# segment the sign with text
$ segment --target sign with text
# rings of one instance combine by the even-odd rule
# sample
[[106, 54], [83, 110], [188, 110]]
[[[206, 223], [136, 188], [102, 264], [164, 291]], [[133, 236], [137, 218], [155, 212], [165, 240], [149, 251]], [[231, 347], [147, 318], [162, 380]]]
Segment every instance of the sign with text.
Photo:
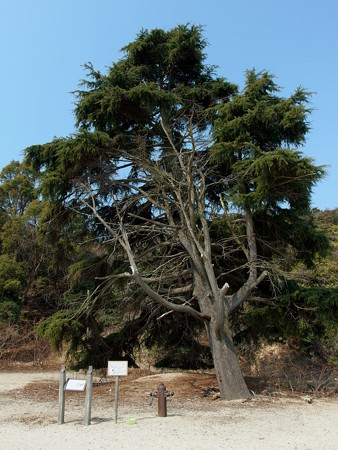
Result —
[[128, 361], [108, 361], [108, 365], [107, 376], [127, 376], [128, 374]]
[[82, 379], [68, 379], [65, 386], [65, 390], [68, 391], [76, 391], [80, 392], [85, 390], [86, 386], [86, 380]]

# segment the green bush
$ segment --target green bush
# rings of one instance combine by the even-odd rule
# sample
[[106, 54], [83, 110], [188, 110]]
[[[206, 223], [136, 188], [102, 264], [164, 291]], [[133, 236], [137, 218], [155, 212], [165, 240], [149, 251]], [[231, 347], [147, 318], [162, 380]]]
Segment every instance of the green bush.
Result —
[[6, 299], [0, 303], [0, 322], [11, 324], [17, 323], [20, 317], [21, 310], [20, 306], [17, 302], [12, 300]]
[[251, 339], [257, 340], [261, 337], [274, 340], [293, 342], [298, 349], [309, 354], [320, 350], [322, 345], [332, 349], [337, 344], [338, 338], [338, 288], [325, 288], [321, 287], [305, 288], [295, 285], [290, 285], [287, 293], [279, 297], [270, 304], [248, 304], [240, 315], [239, 322], [236, 327], [236, 342]]
[[77, 349], [81, 341], [82, 337], [86, 333], [86, 328], [80, 321], [76, 319], [71, 311], [63, 310], [57, 312], [39, 324], [36, 330], [37, 335], [44, 338], [49, 341], [49, 342], [55, 350], [60, 350], [61, 346], [64, 341], [70, 344], [69, 351], [73, 351]]

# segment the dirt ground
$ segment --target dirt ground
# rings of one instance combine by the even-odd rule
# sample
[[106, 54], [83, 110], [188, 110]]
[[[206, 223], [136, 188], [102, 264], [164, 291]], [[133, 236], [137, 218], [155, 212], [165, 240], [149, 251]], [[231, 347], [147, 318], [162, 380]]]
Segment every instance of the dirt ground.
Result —
[[[250, 400], [226, 402], [218, 398], [216, 378], [212, 373], [186, 372], [152, 373], [145, 370], [131, 369], [126, 377], [120, 377], [118, 411], [118, 422], [114, 422], [114, 407], [115, 387], [114, 380], [94, 372], [91, 426], [84, 426], [85, 406], [85, 392], [66, 392], [65, 424], [58, 425], [59, 370], [36, 370], [29, 366], [0, 372], [0, 449], [40, 450], [51, 449], [85, 449], [90, 450], [114, 448], [129, 449], [263, 449], [338, 449], [338, 402], [336, 397], [323, 398], [309, 397], [285, 391], [268, 392], [256, 378], [246, 379], [254, 395]], [[149, 405], [150, 393], [156, 390], [161, 381], [169, 391], [175, 394], [167, 399], [167, 418], [158, 417], [156, 397]], [[85, 374], [68, 371], [67, 378], [84, 378]], [[136, 419], [134, 424], [127, 424], [129, 418]]]

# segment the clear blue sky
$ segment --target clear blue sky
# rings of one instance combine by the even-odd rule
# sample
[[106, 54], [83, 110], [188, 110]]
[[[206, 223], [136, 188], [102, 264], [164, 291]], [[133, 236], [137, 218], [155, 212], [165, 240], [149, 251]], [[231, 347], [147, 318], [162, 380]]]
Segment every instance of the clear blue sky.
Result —
[[76, 89], [79, 81], [84, 77], [83, 64], [90, 61], [95, 68], [104, 72], [106, 67], [121, 57], [120, 48], [133, 40], [141, 28], [161, 28], [168, 29], [182, 23], [202, 24], [205, 28], [205, 37], [209, 43], [207, 63], [218, 65], [218, 74], [243, 87], [245, 69], [268, 70], [276, 76], [277, 83], [283, 87], [282, 96], [288, 96], [299, 84], [316, 94], [313, 98], [312, 130], [302, 151], [321, 165], [328, 165], [328, 177], [314, 189], [313, 206], [323, 209], [338, 207], [338, 154], [337, 150], [338, 112], [338, 0], [173, 0], [166, 2], [151, 0], [131, 0], [123, 2], [106, 0], [0, 0], [1, 84], [0, 125], [1, 144], [0, 169], [14, 159], [21, 160], [24, 149], [30, 145], [48, 142], [55, 137], [66, 136], [74, 131], [73, 98], [71, 91]]

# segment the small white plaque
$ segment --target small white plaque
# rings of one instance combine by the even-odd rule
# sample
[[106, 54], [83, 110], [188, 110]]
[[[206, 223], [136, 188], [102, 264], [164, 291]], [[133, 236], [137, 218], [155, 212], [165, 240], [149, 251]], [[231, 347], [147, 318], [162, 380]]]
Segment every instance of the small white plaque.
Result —
[[86, 380], [80, 379], [68, 379], [65, 386], [65, 390], [68, 391], [84, 391], [86, 387]]
[[107, 376], [127, 376], [128, 374], [128, 361], [108, 361], [108, 365]]

